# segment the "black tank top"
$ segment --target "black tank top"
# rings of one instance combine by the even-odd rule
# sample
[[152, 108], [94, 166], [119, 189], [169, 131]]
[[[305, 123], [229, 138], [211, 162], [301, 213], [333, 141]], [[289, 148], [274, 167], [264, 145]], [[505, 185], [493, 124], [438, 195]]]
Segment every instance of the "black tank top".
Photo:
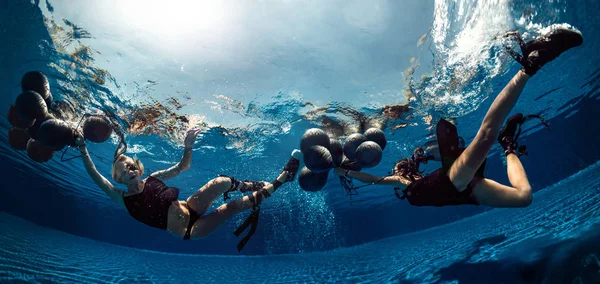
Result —
[[167, 229], [168, 211], [172, 202], [178, 200], [179, 189], [167, 186], [160, 180], [151, 176], [146, 181], [142, 192], [138, 194], [123, 197], [124, 204], [131, 216], [137, 220], [149, 226], [165, 230]]

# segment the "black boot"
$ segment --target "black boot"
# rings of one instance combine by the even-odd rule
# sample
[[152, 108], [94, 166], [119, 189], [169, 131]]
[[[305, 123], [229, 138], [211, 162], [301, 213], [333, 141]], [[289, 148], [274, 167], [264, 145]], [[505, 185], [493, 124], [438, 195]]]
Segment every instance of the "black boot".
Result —
[[232, 185], [231, 185], [230, 189], [225, 192], [224, 193], [224, 199], [225, 201], [229, 199], [230, 199], [229, 194], [231, 192], [235, 191], [239, 191], [243, 193], [250, 192], [258, 191], [264, 188], [267, 184], [266, 182], [257, 182], [245, 180], [243, 181], [236, 180], [235, 178], [223, 175], [220, 176], [225, 177], [227, 177], [231, 179], [231, 181]]
[[[299, 169], [299, 165], [300, 163], [299, 159], [302, 158], [302, 153], [298, 150], [294, 150], [292, 153], [290, 158], [287, 163], [284, 167], [282, 171], [283, 174], [283, 172], [287, 172], [287, 176], [285, 181], [281, 182], [278, 180], [273, 181], [272, 184], [275, 192], [283, 183], [293, 181]], [[269, 197], [270, 195], [267, 190], [263, 192], [264, 197]]]
[[580, 32], [566, 29], [564, 28], [559, 28], [547, 34], [526, 43], [523, 42], [519, 34], [515, 33], [511, 33], [506, 35], [515, 38], [518, 42], [522, 52], [522, 56], [507, 47], [512, 57], [523, 66], [523, 71], [527, 74], [532, 76], [543, 66], [557, 57], [568, 49], [581, 45], [583, 42], [583, 38]]
[[522, 124], [523, 118], [523, 114], [519, 113], [510, 117], [504, 127], [499, 134], [498, 141], [503, 148], [506, 156], [512, 153], [516, 153], [518, 146], [515, 136], [517, 132], [518, 127]]
[[283, 171], [287, 171], [288, 172], [288, 176], [287, 177], [286, 182], [293, 181], [297, 172], [298, 172], [299, 168], [300, 161], [298, 160], [300, 159], [302, 154], [299, 150], [293, 150], [290, 158], [287, 163], [284, 167]]

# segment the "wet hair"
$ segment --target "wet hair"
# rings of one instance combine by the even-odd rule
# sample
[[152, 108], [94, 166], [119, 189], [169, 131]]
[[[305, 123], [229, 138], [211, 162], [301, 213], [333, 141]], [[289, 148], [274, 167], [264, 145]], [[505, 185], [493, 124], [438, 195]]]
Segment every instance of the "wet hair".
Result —
[[[117, 179], [117, 175], [119, 174], [117, 171], [116, 164], [125, 160], [130, 157], [123, 154], [119, 154], [121, 155], [116, 156], [113, 162], [111, 176], [112, 174], [112, 179], [118, 182]], [[134, 156], [133, 160], [136, 168], [140, 171], [140, 175], [143, 175], [144, 171], [144, 167], [140, 160], [135, 156]]]
[[[113, 180], [117, 181], [117, 177], [118, 173], [116, 169], [116, 164], [123, 161], [129, 157], [123, 154], [127, 151], [127, 143], [125, 142], [125, 138], [123, 133], [117, 123], [112, 123], [113, 130], [115, 134], [119, 137], [119, 142], [115, 151], [113, 161], [111, 175]], [[134, 155], [133, 160], [136, 168], [140, 171], [140, 175], [143, 175], [144, 171], [144, 167], [140, 160]], [[116, 116], [112, 112], [108, 112], [107, 115], [112, 118], [115, 119]]]
[[397, 176], [401, 176], [410, 180], [411, 181], [415, 181], [423, 177], [423, 175], [419, 172], [418, 168], [418, 164], [413, 161], [413, 160], [409, 158], [406, 158], [399, 160], [395, 165], [392, 171], [393, 174]]
[[424, 163], [426, 164], [429, 158], [424, 156], [424, 151], [421, 147], [417, 147], [414, 151], [412, 158], [405, 158], [398, 161], [393, 168], [392, 173], [397, 176], [401, 176], [408, 179], [412, 182], [423, 177], [422, 173], [419, 170], [420, 163]]

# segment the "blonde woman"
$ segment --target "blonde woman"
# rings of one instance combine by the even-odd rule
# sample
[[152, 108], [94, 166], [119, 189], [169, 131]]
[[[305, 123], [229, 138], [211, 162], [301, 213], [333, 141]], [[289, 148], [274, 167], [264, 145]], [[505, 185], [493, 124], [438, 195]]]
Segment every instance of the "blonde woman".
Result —
[[[180, 162], [170, 168], [152, 173], [146, 178], [142, 178], [144, 171], [143, 165], [137, 158], [133, 159], [121, 153], [116, 153], [112, 168], [112, 180], [127, 187], [127, 191], [118, 189], [107, 179], [98, 172], [88, 152], [82, 136], [78, 137], [76, 141], [77, 146], [81, 153], [85, 169], [94, 182], [118, 205], [125, 208], [133, 218], [149, 226], [164, 230], [184, 240], [201, 238], [209, 234], [226, 221], [240, 212], [259, 206], [264, 197], [269, 197], [282, 184], [293, 180], [300, 164], [297, 158], [291, 157], [284, 169], [274, 182], [270, 183], [262, 182], [240, 181], [228, 176], [220, 176], [210, 181], [185, 200], [179, 200], [179, 189], [167, 186], [164, 181], [172, 178], [190, 168], [192, 157], [192, 147], [200, 130], [192, 129], [187, 132], [184, 144], [184, 152]], [[249, 194], [241, 198], [229, 202], [208, 213], [206, 211], [218, 197], [233, 191], [238, 191]]]

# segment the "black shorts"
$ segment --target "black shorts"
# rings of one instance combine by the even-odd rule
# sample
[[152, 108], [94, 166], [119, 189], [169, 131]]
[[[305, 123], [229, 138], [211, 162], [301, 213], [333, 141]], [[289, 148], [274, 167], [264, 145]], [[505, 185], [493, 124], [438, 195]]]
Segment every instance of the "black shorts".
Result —
[[465, 205], [463, 204], [479, 205], [479, 204], [473, 195], [473, 189], [471, 184], [463, 191], [461, 192], [456, 188], [447, 175], [447, 171], [441, 168], [412, 183], [404, 190], [407, 199], [411, 205], [418, 206], [436, 206], [438, 207], [450, 205]]
[[190, 216], [190, 217], [186, 232], [184, 236], [183, 240], [189, 240], [191, 236], [191, 230], [196, 221], [202, 216], [199, 214], [194, 210], [186, 203], [186, 206], [189, 212]]

